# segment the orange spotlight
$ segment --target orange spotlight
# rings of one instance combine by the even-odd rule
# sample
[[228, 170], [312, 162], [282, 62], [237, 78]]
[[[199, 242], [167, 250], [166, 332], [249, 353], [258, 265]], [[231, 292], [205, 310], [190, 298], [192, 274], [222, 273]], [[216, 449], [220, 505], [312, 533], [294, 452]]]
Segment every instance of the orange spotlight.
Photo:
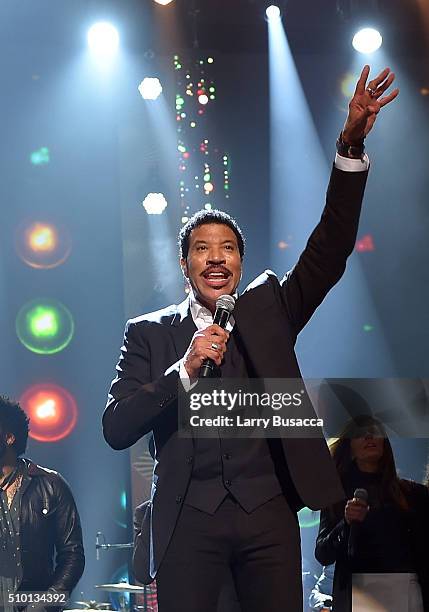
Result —
[[58, 240], [56, 231], [54, 227], [36, 222], [27, 232], [27, 238], [30, 249], [36, 252], [42, 251], [45, 252], [51, 252], [56, 248]]
[[53, 268], [59, 265], [65, 261], [69, 255], [71, 250], [71, 240], [68, 232], [59, 226], [52, 223], [42, 221], [26, 220], [17, 229], [15, 240], [16, 249], [19, 256], [26, 264], [34, 268], [45, 269]]
[[78, 412], [76, 402], [72, 395], [62, 387], [54, 384], [47, 383], [45, 384], [37, 384], [27, 389], [20, 398], [20, 403], [30, 419], [30, 437], [41, 442], [56, 442], [63, 439], [69, 435], [76, 425]]

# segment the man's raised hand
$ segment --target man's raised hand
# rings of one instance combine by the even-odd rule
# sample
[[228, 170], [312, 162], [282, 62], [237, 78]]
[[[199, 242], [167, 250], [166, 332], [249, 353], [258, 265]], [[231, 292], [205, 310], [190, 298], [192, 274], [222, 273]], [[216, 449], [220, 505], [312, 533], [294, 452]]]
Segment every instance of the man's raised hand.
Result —
[[349, 104], [349, 112], [342, 133], [343, 141], [348, 144], [356, 144], [361, 142], [371, 130], [381, 109], [395, 99], [399, 93], [399, 89], [395, 89], [389, 94], [385, 96], [383, 95], [393, 82], [396, 76], [387, 67], [378, 75], [367, 83], [370, 71], [370, 67], [365, 65], [356, 86], [355, 92]]

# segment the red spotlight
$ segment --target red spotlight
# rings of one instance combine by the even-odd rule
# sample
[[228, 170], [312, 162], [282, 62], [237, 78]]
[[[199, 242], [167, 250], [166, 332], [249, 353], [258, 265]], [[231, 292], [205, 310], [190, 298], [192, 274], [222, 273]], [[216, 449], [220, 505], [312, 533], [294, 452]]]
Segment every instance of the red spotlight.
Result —
[[76, 424], [78, 411], [76, 402], [72, 395], [63, 388], [57, 385], [48, 383], [42, 383], [30, 387], [23, 393], [20, 399], [20, 403], [30, 419], [30, 437], [41, 442], [56, 442], [68, 436], [74, 428]]

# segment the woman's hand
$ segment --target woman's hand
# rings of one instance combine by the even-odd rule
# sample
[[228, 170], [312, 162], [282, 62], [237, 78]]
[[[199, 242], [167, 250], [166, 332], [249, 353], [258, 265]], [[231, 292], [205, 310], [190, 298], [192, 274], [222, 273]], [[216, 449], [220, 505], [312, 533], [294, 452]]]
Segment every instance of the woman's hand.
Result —
[[363, 522], [365, 519], [369, 510], [369, 506], [363, 501], [354, 497], [353, 499], [347, 501], [345, 508], [344, 518], [349, 526], [352, 522]]

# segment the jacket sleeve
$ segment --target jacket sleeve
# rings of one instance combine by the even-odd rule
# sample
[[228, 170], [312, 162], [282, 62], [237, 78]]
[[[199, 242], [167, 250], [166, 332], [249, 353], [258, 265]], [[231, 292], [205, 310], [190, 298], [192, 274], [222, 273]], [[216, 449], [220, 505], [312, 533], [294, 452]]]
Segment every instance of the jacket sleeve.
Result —
[[281, 282], [281, 295], [297, 335], [300, 332], [329, 291], [338, 281], [344, 273], [347, 259], [353, 250], [356, 239], [361, 208], [368, 171], [354, 172], [341, 171], [334, 166], [332, 172], [326, 198], [326, 204], [320, 221], [312, 233], [303, 252], [294, 268], [285, 275]]
[[334, 522], [330, 509], [325, 509], [321, 511], [319, 533], [316, 541], [315, 556], [319, 563], [325, 566], [341, 561], [347, 558], [347, 549], [349, 533], [349, 527], [343, 518], [338, 522]]
[[73, 496], [69, 487], [63, 478], [58, 474], [53, 483], [55, 496], [57, 505], [55, 515], [55, 544], [56, 556], [54, 577], [50, 588], [56, 591], [64, 591], [70, 593], [74, 588], [83, 574], [85, 563], [81, 526], [78, 511]]
[[113, 381], [109, 392], [107, 404], [103, 416], [103, 433], [106, 440], [111, 447], [117, 450], [121, 450], [131, 446], [144, 435], [152, 430], [156, 421], [171, 404], [175, 405], [178, 393], [180, 360], [174, 364], [159, 378], [151, 381], [150, 354], [150, 347], [140, 328], [144, 328], [144, 322], [137, 323], [129, 321], [126, 326], [123, 344], [119, 361], [116, 368], [117, 376]]

